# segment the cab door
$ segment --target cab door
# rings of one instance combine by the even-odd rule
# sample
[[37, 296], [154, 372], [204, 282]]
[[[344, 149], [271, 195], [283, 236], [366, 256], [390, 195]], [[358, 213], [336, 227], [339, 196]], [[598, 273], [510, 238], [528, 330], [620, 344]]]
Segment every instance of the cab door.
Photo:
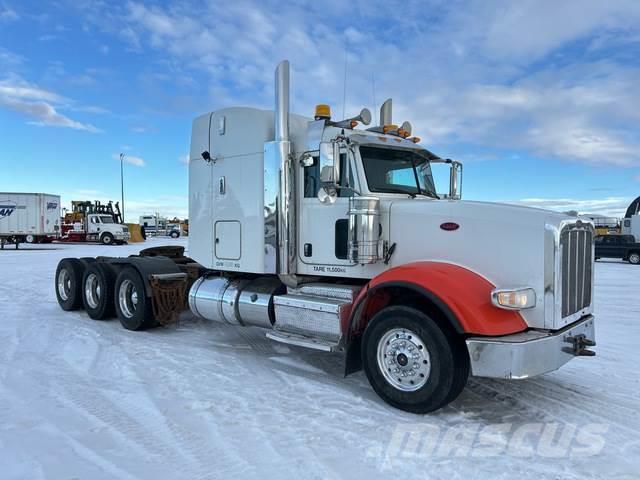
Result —
[[319, 273], [336, 272], [344, 272], [344, 269], [334, 268], [352, 265], [348, 258], [348, 219], [349, 197], [353, 195], [353, 189], [358, 190], [357, 176], [353, 174], [355, 170], [354, 159], [344, 151], [340, 156], [340, 168], [341, 176], [339, 184], [344, 188], [339, 189], [334, 203], [322, 203], [318, 198], [318, 193], [321, 187], [319, 161], [318, 155], [313, 157], [313, 165], [302, 168], [300, 183], [301, 187], [298, 194], [300, 207], [299, 220], [298, 257], [303, 263], [314, 266], [314, 271]]
[[87, 226], [87, 232], [88, 234], [92, 234], [99, 233], [101, 230], [101, 223], [98, 215], [91, 215], [88, 217]]

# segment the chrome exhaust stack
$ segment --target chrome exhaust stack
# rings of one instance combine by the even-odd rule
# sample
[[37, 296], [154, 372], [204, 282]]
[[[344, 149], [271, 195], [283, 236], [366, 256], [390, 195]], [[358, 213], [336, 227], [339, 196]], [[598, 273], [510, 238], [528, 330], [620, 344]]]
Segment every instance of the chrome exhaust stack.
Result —
[[289, 135], [289, 63], [287, 59], [279, 63], [275, 72], [275, 106], [274, 117], [275, 137], [272, 150], [279, 158], [279, 187], [277, 203], [278, 229], [278, 247], [277, 272], [280, 279], [287, 286], [295, 287], [298, 283], [296, 276], [296, 233], [295, 200], [295, 174]]

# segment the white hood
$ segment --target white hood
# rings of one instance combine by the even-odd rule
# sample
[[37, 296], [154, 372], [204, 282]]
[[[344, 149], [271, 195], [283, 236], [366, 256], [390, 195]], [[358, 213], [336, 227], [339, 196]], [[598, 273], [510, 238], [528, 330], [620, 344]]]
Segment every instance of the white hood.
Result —
[[[484, 202], [434, 200], [417, 198], [393, 200], [388, 207], [388, 220], [389, 244], [397, 244], [389, 266], [395, 266], [422, 260], [439, 261], [458, 264], [478, 273], [499, 288], [532, 287], [537, 291], [537, 308], [521, 312], [530, 326], [544, 327], [544, 289], [545, 225], [559, 226], [568, 216], [544, 210], [519, 206]], [[445, 223], [454, 223], [460, 226], [455, 230], [445, 230], [440, 226]]]

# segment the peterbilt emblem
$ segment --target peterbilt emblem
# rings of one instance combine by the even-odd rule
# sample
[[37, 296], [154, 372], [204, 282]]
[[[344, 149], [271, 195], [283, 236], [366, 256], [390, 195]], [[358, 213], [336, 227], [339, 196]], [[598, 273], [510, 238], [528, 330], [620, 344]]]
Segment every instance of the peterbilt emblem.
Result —
[[3, 201], [0, 201], [0, 219], [10, 216], [15, 210], [17, 206], [18, 205], [14, 202], [7, 200]]
[[446, 223], [442, 223], [440, 226], [441, 229], [447, 231], [452, 231], [456, 230], [460, 227], [459, 224], [458, 224], [454, 222], [444, 222]]

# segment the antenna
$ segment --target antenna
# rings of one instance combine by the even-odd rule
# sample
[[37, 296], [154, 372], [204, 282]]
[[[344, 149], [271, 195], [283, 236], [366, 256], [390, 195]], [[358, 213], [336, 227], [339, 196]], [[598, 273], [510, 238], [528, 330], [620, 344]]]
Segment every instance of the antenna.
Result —
[[346, 102], [347, 80], [347, 71], [348, 49], [348, 40], [345, 35], [345, 42], [344, 65], [344, 69], [343, 92], [343, 101], [342, 118], [345, 118]]
[[377, 110], [376, 93], [375, 78], [375, 74], [373, 71], [371, 74], [372, 89], [373, 97], [373, 112], [376, 112]]

